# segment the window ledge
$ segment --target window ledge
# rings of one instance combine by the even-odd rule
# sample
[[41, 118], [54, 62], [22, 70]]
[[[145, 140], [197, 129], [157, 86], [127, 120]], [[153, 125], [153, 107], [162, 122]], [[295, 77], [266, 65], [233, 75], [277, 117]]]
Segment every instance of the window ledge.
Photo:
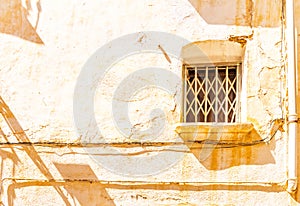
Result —
[[178, 123], [175, 130], [184, 141], [201, 141], [211, 139], [217, 139], [221, 141], [240, 141], [245, 142], [252, 141], [256, 139], [261, 139], [261, 138], [255, 129], [253, 123]]

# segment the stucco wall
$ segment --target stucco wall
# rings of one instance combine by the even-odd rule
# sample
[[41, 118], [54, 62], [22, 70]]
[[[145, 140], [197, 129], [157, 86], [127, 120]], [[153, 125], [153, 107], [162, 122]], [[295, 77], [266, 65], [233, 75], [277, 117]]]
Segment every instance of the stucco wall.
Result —
[[[230, 40], [239, 42], [246, 40], [243, 66], [242, 97], [242, 121], [253, 124], [257, 135], [247, 137], [257, 140], [267, 138], [275, 131], [271, 121], [286, 116], [285, 61], [285, 43], [283, 37], [281, 14], [282, 4], [279, 0], [261, 2], [248, 0], [232, 1], [225, 0], [209, 1], [182, 0], [150, 1], [127, 0], [113, 1], [82, 1], [52, 0], [36, 1], [0, 0], [0, 76], [1, 114], [0, 120], [1, 134], [1, 201], [5, 205], [214, 205], [292, 205], [298, 199], [285, 192], [287, 165], [287, 142], [286, 127], [276, 133], [269, 143], [208, 150], [185, 144], [175, 131], [176, 123], [180, 123], [181, 75], [181, 59], [175, 55], [167, 55], [171, 39], [158, 38], [159, 47], [155, 44], [156, 52], [141, 52], [131, 53], [106, 68], [103, 78], [78, 78], [87, 65], [88, 60], [104, 46], [115, 48], [110, 42], [117, 39], [117, 43], [127, 45], [119, 37], [138, 32], [132, 39], [139, 49], [153, 41], [145, 31], [159, 31], [178, 36], [189, 42], [209, 40]], [[102, 133], [85, 133], [92, 125], [77, 127], [76, 122], [76, 98], [76, 85], [88, 89], [95, 89], [94, 106], [84, 99], [79, 102], [79, 106], [88, 110], [93, 106], [96, 122]], [[160, 81], [168, 81], [164, 88], [156, 87], [159, 73], [150, 73], [159, 67], [175, 77], [170, 82], [165, 75]], [[91, 66], [101, 69], [101, 55], [98, 62], [92, 62]], [[108, 49], [107, 55], [113, 59], [117, 52]], [[137, 89], [129, 98], [125, 94], [132, 88]], [[209, 151], [206, 159], [200, 158], [204, 151]], [[147, 82], [148, 87], [141, 87], [140, 82]], [[155, 125], [159, 130], [146, 130]], [[250, 140], [240, 140], [237, 135], [236, 143]], [[127, 115], [132, 125], [128, 128]], [[175, 53], [180, 54], [180, 46], [176, 49]], [[165, 116], [161, 115], [157, 108], [164, 112]], [[126, 77], [133, 74], [126, 83]], [[126, 51], [127, 47], [121, 47], [122, 51]], [[113, 108], [112, 104], [121, 105]], [[80, 143], [89, 143], [84, 146]]]

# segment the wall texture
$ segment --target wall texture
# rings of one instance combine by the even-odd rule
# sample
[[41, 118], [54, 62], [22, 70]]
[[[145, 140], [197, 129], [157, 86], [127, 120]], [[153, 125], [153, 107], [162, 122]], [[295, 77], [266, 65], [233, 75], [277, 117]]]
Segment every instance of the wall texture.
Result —
[[[284, 119], [287, 113], [286, 66], [286, 49], [283, 8], [282, 2], [278, 0], [257, 1], [251, 0], [213, 0], [209, 1], [191, 0], [140, 1], [136, 0], [100, 1], [40, 0], [0, 0], [0, 141], [1, 204], [6, 205], [294, 205], [298, 205], [299, 195], [286, 193], [287, 163], [287, 145], [286, 122], [280, 127], [279, 119]], [[180, 122], [181, 110], [182, 63], [179, 57], [168, 53], [169, 46], [176, 40], [175, 36], [185, 39], [186, 43], [209, 40], [223, 40], [238, 42], [245, 50], [243, 65], [241, 107], [242, 122], [251, 124], [255, 127], [247, 137], [237, 135], [237, 127], [230, 133], [236, 146], [229, 148], [218, 147], [211, 149], [202, 144], [186, 144], [184, 138], [175, 132], [176, 125]], [[105, 57], [110, 61], [114, 60], [119, 48], [121, 52], [127, 52], [128, 44], [120, 38], [130, 34], [125, 39], [140, 48], [157, 40], [145, 31], [157, 31], [166, 33], [175, 39], [158, 38], [159, 45], [154, 45], [156, 52], [140, 52], [130, 53], [109, 65], [100, 81], [95, 77], [83, 77], [81, 72], [90, 66], [98, 68], [106, 64], [100, 60]], [[99, 131], [94, 131], [95, 124], [80, 125], [77, 120], [86, 118], [89, 111], [93, 111]], [[95, 90], [94, 105], [82, 98], [76, 89]], [[220, 128], [212, 127], [201, 135], [213, 140], [218, 133], [223, 138]], [[272, 136], [269, 142], [249, 146], [239, 145], [246, 142], [267, 140]], [[155, 73], [157, 68], [163, 68], [166, 73]], [[180, 47], [175, 47], [175, 53], [180, 54]], [[148, 85], [157, 85], [162, 82], [164, 88]], [[107, 47], [107, 53], [97, 49]], [[296, 10], [300, 9], [298, 0]]]

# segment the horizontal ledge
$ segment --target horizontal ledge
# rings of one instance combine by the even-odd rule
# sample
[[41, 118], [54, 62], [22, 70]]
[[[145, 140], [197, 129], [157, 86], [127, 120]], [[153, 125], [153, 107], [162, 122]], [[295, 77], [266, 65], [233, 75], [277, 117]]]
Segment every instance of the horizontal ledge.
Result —
[[194, 140], [201, 141], [209, 139], [216, 139], [224, 141], [228, 140], [232, 141], [233, 140], [239, 140], [246, 141], [253, 140], [253, 137], [257, 137], [254, 139], [261, 139], [254, 127], [252, 123], [203, 123], [199, 122], [197, 123], [181, 123], [177, 124], [175, 130], [181, 138], [185, 141], [189, 141]]
[[61, 184], [75, 182], [80, 182], [99, 183], [108, 187], [109, 185], [132, 186], [151, 186], [149, 185], [158, 186], [197, 186], [195, 187], [204, 186], [213, 186], [211, 185], [220, 186], [251, 186], [274, 187], [281, 187], [285, 190], [286, 185], [286, 181], [278, 181], [274, 182], [268, 181], [270, 182], [258, 181], [154, 181], [132, 180], [112, 180], [86, 179], [36, 179], [8, 178], [4, 178], [2, 182], [13, 182], [9, 185], [16, 185], [21, 184], [15, 188], [18, 188], [24, 186], [31, 186], [27, 184], [34, 183], [39, 184], [43, 183], [50, 186], [54, 183], [59, 183]]
[[245, 132], [251, 132], [254, 128], [253, 124], [251, 123], [204, 123], [199, 122], [195, 123], [180, 123], [176, 125], [176, 132], [179, 133], [186, 133], [193, 132], [191, 133], [198, 132], [220, 132], [225, 133], [223, 132], [229, 133], [233, 133], [240, 132], [238, 133]]

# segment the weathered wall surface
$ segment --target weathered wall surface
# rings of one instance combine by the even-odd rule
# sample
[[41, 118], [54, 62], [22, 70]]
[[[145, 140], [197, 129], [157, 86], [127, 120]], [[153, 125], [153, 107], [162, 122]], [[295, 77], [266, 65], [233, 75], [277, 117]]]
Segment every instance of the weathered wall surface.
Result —
[[[248, 0], [232, 1], [198, 1], [194, 0], [156, 1], [121, 0], [117, 1], [80, 1], [54, 0], [36, 1], [0, 0], [0, 111], [1, 197], [3, 205], [212, 205], [286, 205], [297, 204], [297, 198], [291, 196], [285, 191], [287, 152], [287, 137], [285, 131], [275, 131], [271, 121], [285, 116], [285, 43], [282, 39], [281, 1], [267, 1], [261, 2]], [[95, 87], [95, 118], [101, 133], [84, 133], [93, 124], [78, 129], [75, 125], [74, 108], [74, 92], [80, 74], [89, 58], [101, 47], [122, 36], [137, 32], [134, 44], [141, 46], [153, 41], [142, 31], [159, 31], [179, 36], [190, 42], [206, 40], [246, 40], [242, 84], [242, 121], [252, 123], [258, 135], [247, 137], [260, 140], [276, 133], [269, 143], [229, 148], [217, 148], [212, 150], [185, 144], [175, 131], [176, 123], [180, 122], [180, 104], [173, 99], [181, 99], [181, 63], [175, 55], [166, 56], [163, 52], [168, 39], [160, 39], [157, 52], [131, 54], [111, 65], [101, 82], [90, 85], [84, 81], [79, 82], [80, 86]], [[159, 67], [178, 77], [167, 83], [169, 92], [157, 87], [140, 87], [139, 82], [147, 82], [157, 86], [157, 76], [147, 76], [147, 72], [131, 79], [137, 80], [123, 83], [128, 75], [137, 74], [142, 69]], [[136, 89], [128, 100], [125, 93], [132, 88]], [[83, 101], [83, 108], [94, 107], [87, 101]], [[146, 130], [153, 125], [160, 130]], [[244, 143], [237, 135], [236, 143]], [[128, 112], [124, 114], [124, 106], [128, 106]], [[128, 128], [127, 115], [132, 125]], [[114, 102], [121, 107], [111, 107]], [[166, 116], [156, 111], [158, 107]], [[202, 159], [203, 152], [209, 155]], [[84, 147], [79, 143], [89, 143]]]

